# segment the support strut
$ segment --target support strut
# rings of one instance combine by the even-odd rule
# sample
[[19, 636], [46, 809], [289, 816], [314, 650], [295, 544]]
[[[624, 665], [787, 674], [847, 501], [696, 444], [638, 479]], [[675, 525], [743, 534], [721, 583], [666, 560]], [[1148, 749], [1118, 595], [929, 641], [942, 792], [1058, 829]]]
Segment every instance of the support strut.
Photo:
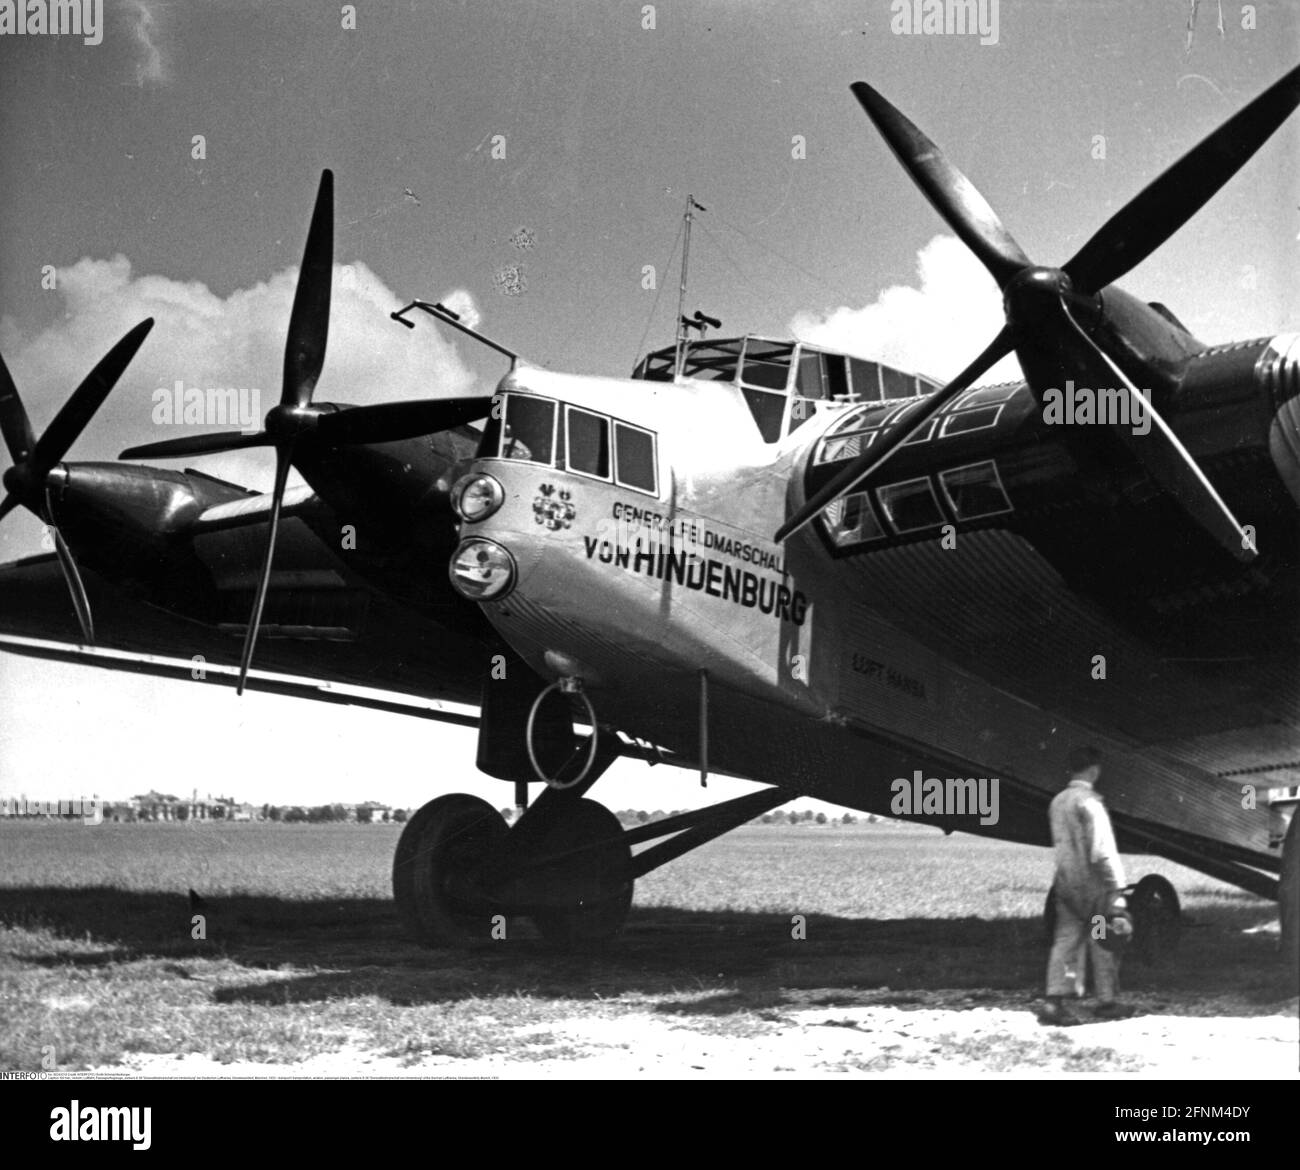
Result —
[[682, 830], [679, 835], [646, 849], [634, 857], [632, 864], [632, 877], [639, 877], [758, 816], [794, 798], [798, 794], [783, 788], [771, 788], [633, 829], [625, 832], [624, 839], [631, 845]]

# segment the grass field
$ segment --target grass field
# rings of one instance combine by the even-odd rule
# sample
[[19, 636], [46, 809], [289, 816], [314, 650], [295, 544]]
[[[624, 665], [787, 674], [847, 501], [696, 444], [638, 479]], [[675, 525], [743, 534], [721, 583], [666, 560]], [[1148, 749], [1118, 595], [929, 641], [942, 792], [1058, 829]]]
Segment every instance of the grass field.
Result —
[[[569, 955], [548, 948], [525, 921], [511, 924], [508, 938], [470, 953], [425, 951], [405, 941], [389, 896], [389, 870], [399, 828], [380, 825], [63, 824], [0, 821], [0, 1068], [35, 1069], [52, 1056], [60, 1070], [140, 1066], [140, 1060], [166, 1055], [225, 1064], [256, 1061], [278, 1069], [308, 1061], [371, 1059], [425, 1070], [495, 1060], [519, 1070], [605, 1054], [632, 1059], [641, 1036], [686, 1033], [734, 1053], [785, 1043], [795, 1024], [854, 1033], [852, 1046], [807, 1058], [820, 1071], [961, 1068], [1126, 1071], [1143, 1066], [1134, 1053], [1007, 1021], [1030, 1016], [1044, 964], [1041, 910], [1051, 870], [1049, 852], [901, 825], [748, 826], [641, 879], [626, 933], [597, 954]], [[1149, 1014], [1262, 1020], [1295, 1015], [1277, 975], [1273, 905], [1164, 861], [1132, 858], [1129, 879], [1160, 871], [1180, 889], [1187, 921], [1180, 955], [1155, 966], [1126, 965], [1125, 989]], [[192, 939], [187, 891], [192, 886], [209, 901], [207, 940]], [[894, 1043], [874, 1043], [880, 1014], [903, 1020]], [[795, 915], [806, 919], [806, 939], [792, 938]]]

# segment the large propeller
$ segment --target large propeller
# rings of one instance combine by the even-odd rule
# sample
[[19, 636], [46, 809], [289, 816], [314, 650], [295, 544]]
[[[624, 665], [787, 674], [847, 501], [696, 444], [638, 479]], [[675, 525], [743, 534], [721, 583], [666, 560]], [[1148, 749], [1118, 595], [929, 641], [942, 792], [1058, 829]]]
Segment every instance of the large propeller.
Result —
[[157, 458], [200, 455], [258, 447], [274, 447], [276, 462], [266, 547], [242, 653], [237, 691], [243, 693], [269, 586], [281, 508], [295, 449], [302, 443], [345, 445], [390, 442], [445, 430], [488, 415], [492, 403], [489, 397], [430, 399], [347, 408], [331, 404], [312, 405], [312, 396], [323, 366], [328, 336], [333, 256], [333, 172], [323, 171], [306, 243], [287, 332], [280, 402], [266, 414], [263, 431], [254, 435], [231, 433], [201, 435], [132, 447], [120, 453], [122, 458]]
[[1035, 266], [969, 179], [906, 117], [867, 83], [854, 83], [852, 91], [893, 152], [950, 228], [973, 250], [1001, 288], [1008, 322], [985, 350], [956, 379], [912, 408], [885, 438], [856, 457], [779, 528], [774, 539], [782, 542], [878, 467], [934, 415], [1014, 349], [1050, 347], [1057, 364], [1090, 385], [1123, 387], [1130, 397], [1130, 419], [1146, 411], [1156, 425], [1139, 440], [1124, 427], [1112, 427], [1153, 478], [1180, 503], [1186, 512], [1239, 560], [1254, 558], [1253, 543], [1167, 424], [1078, 320], [1099, 310], [1098, 292], [1131, 270], [1175, 233], [1238, 171], [1300, 103], [1300, 67], [1296, 67], [1215, 131], [1112, 216], [1062, 268]]
[[52, 474], [112, 389], [155, 323], [150, 317], [129, 330], [96, 365], [67, 400], [38, 440], [34, 436], [29, 417], [7, 366], [0, 358], [0, 430], [14, 464], [3, 474], [4, 497], [0, 504], [0, 519], [22, 504], [46, 522], [53, 536], [56, 551], [86, 643], [94, 644], [94, 629], [88, 598], [75, 560], [55, 522], [51, 492]]

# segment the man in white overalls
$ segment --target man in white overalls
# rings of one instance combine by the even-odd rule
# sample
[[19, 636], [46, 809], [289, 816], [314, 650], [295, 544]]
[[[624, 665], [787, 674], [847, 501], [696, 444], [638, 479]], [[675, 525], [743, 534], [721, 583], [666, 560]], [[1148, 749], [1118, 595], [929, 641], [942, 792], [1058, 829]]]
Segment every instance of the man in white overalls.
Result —
[[1043, 1023], [1068, 1025], [1080, 1022], [1064, 1001], [1084, 995], [1088, 961], [1092, 962], [1098, 1018], [1120, 1018], [1131, 1013], [1116, 1001], [1118, 986], [1118, 957], [1093, 938], [1093, 920], [1124, 904], [1119, 892], [1125, 885], [1125, 878], [1110, 819], [1096, 786], [1101, 774], [1101, 755], [1093, 746], [1074, 748], [1069, 755], [1069, 783], [1051, 802], [1049, 816], [1056, 863], [1054, 890], [1056, 925], [1047, 971], [1047, 1007], [1042, 1016]]

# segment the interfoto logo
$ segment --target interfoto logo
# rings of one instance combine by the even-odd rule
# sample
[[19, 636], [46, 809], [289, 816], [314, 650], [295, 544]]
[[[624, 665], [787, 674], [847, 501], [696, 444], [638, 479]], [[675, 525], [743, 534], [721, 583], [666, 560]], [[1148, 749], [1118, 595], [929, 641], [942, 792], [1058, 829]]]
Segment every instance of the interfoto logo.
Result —
[[996, 45], [999, 38], [999, 0], [891, 0], [891, 32], [896, 35], [979, 35], [981, 45]]
[[83, 37], [83, 43], [92, 46], [100, 44], [103, 38], [103, 0], [0, 0], [0, 36], [13, 35], [78, 35]]
[[151, 418], [155, 425], [225, 425], [237, 423], [246, 434], [259, 431], [262, 417], [260, 388], [209, 388], [185, 387], [183, 380], [177, 379], [171, 391], [162, 386], [152, 393], [153, 408]]

